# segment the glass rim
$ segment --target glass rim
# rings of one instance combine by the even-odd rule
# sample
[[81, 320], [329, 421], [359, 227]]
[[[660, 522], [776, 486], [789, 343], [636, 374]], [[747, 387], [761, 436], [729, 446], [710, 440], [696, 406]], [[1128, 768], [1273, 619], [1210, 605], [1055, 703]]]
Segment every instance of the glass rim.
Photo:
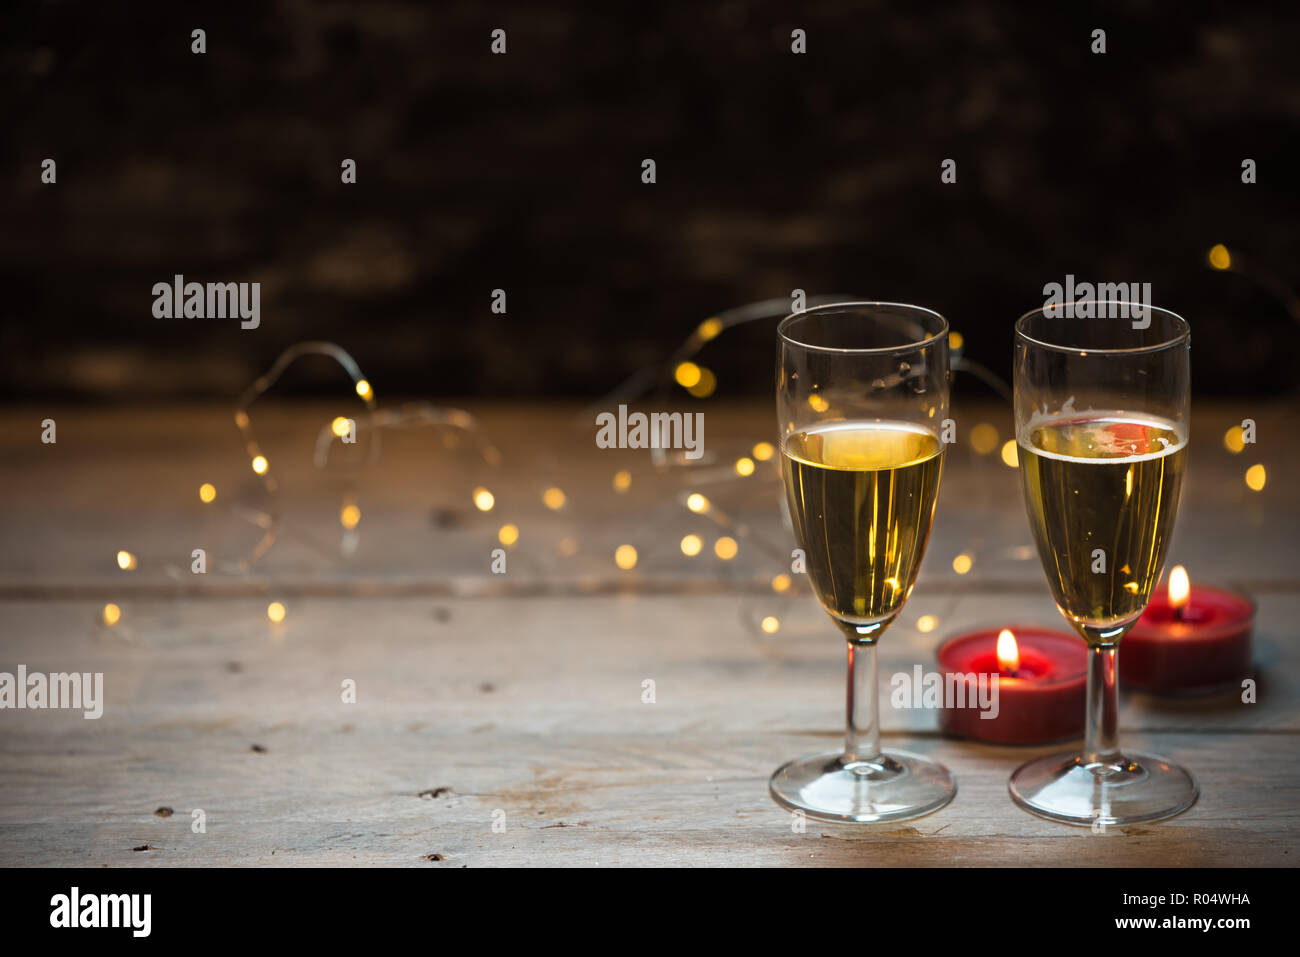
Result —
[[[906, 303], [855, 300], [820, 304], [785, 316], [777, 326], [778, 337], [785, 342], [802, 349], [839, 354], [888, 354], [896, 352], [913, 351], [931, 341], [947, 335], [949, 331], [949, 323], [943, 315], [928, 308]], [[925, 314], [938, 320], [940, 329], [925, 338], [895, 346], [845, 348], [819, 345], [802, 341], [787, 334], [786, 329], [794, 320], [822, 311], [863, 307], [893, 307]]]
[[[1047, 303], [1023, 314], [1015, 321], [1015, 335], [1020, 340], [1045, 349], [1072, 354], [1082, 353], [1103, 355], [1134, 354], [1158, 351], [1173, 347], [1185, 342], [1190, 338], [1190, 324], [1183, 316], [1161, 307], [1123, 300], [1082, 299], [1066, 303]], [[1082, 348], [1075, 346], [1066, 346], [1036, 338], [1023, 330], [1024, 323], [1032, 317], [1042, 315], [1050, 307], [1064, 308], [1087, 303], [1120, 306], [1138, 306], [1173, 318], [1182, 327], [1177, 335], [1162, 342], [1148, 345], [1119, 348]]]

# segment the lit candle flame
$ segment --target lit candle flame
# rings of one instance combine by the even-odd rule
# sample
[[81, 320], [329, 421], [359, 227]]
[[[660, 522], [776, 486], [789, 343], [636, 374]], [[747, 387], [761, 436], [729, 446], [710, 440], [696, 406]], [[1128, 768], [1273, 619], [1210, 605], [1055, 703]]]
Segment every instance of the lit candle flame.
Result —
[[1175, 567], [1171, 570], [1168, 588], [1169, 604], [1176, 610], [1182, 609], [1188, 601], [1190, 592], [1190, 584], [1188, 575], [1184, 567], [1180, 565]]
[[1007, 673], [1014, 673], [1019, 670], [1020, 664], [1017, 644], [1012, 632], [1007, 629], [1003, 629], [998, 636], [996, 652], [1000, 670]]

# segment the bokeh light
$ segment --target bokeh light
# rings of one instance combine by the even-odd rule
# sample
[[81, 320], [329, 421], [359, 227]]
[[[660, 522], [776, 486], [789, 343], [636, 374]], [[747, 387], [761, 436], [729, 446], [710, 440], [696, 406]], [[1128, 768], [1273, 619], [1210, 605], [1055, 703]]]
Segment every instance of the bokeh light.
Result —
[[716, 377], [712, 371], [700, 366], [700, 376], [698, 382], [686, 389], [694, 398], [706, 398], [715, 392], [717, 384]]
[[716, 337], [723, 329], [723, 322], [718, 318], [712, 317], [703, 321], [699, 326], [696, 331], [700, 339], [707, 342]]
[[988, 423], [980, 422], [971, 429], [969, 438], [972, 449], [978, 454], [986, 455], [992, 452], [998, 447], [999, 435], [996, 427]]
[[681, 363], [676, 367], [674, 375], [676, 382], [684, 388], [689, 389], [697, 385], [701, 381], [702, 375], [700, 367], [694, 362], [686, 361]]

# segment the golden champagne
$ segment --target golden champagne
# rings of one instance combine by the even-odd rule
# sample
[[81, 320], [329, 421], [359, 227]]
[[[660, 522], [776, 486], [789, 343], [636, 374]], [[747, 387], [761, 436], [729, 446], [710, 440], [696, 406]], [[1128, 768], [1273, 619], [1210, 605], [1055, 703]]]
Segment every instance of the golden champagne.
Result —
[[853, 640], [869, 640], [894, 619], [910, 593], [930, 532], [943, 460], [943, 446], [935, 434], [907, 422], [835, 422], [787, 436], [782, 451], [783, 470], [790, 511], [814, 590], [825, 608]]
[[1027, 425], [1020, 439], [1022, 476], [1030, 522], [1052, 593], [1060, 609], [1086, 641], [1095, 644], [1114, 644], [1141, 614], [1160, 575], [1175, 518], [1185, 462], [1186, 436], [1172, 421], [1117, 413], [1071, 413]]

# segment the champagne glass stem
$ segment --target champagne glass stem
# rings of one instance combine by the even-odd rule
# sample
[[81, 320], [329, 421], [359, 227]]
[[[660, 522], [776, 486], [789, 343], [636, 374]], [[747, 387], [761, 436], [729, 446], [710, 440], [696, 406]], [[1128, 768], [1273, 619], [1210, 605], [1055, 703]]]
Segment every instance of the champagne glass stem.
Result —
[[1117, 645], [1090, 646], [1087, 685], [1087, 717], [1083, 757], [1086, 764], [1113, 764], [1121, 759], [1118, 741]]
[[847, 643], [847, 679], [846, 726], [844, 763], [866, 762], [875, 764], [880, 758], [880, 731], [878, 719], [877, 684], [877, 654], [875, 642], [856, 643], [851, 641]]

